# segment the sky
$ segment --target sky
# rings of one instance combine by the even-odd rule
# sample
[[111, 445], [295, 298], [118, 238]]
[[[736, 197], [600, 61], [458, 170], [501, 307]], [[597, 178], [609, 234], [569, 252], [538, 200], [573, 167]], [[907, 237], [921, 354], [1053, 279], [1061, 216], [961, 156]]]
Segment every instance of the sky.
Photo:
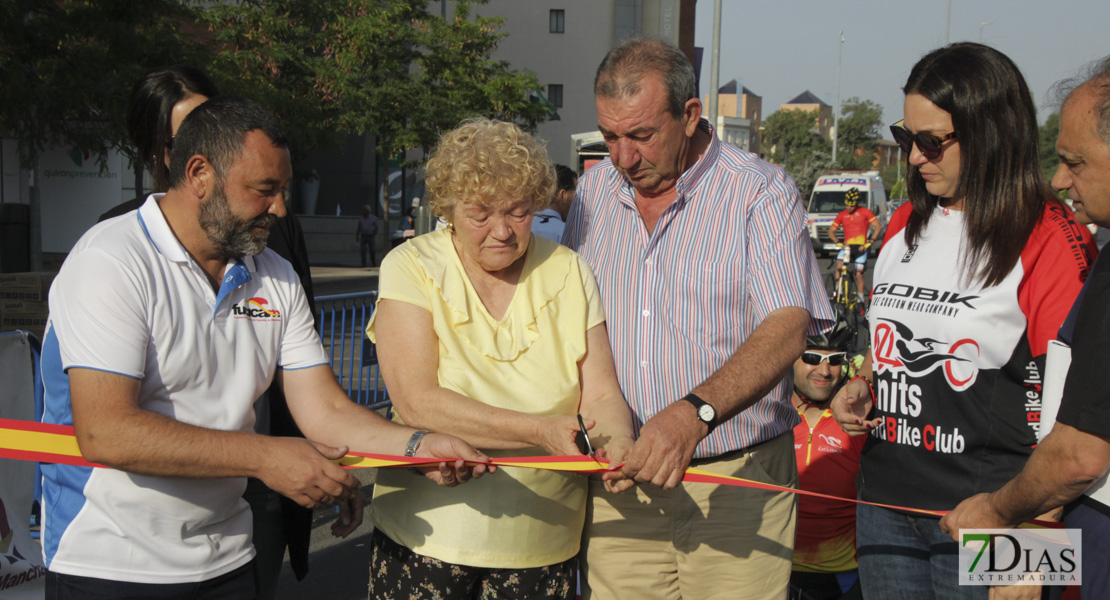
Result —
[[[762, 98], [764, 118], [807, 89], [831, 106], [836, 104], [839, 33], [844, 33], [840, 74], [840, 103], [853, 96], [877, 102], [883, 109], [883, 120], [887, 125], [902, 119], [902, 87], [914, 63], [925, 53], [944, 45], [949, 0], [772, 0], [766, 1], [722, 0], [719, 82], [720, 86], [732, 79]], [[1049, 89], [1057, 80], [1073, 75], [1090, 62], [1110, 54], [1110, 0], [951, 0], [948, 41], [981, 41], [1005, 53], [1020, 67], [1034, 96], [1040, 123], [1056, 109], [1044, 102], [1051, 100]], [[697, 0], [695, 45], [704, 48], [701, 82], [702, 96], [709, 90], [715, 0]]]

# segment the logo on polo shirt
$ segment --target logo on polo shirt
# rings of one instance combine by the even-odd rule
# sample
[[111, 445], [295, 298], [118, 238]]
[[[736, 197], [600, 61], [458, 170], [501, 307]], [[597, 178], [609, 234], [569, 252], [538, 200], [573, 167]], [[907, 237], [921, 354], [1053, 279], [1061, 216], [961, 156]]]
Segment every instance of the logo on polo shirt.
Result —
[[279, 310], [275, 308], [266, 308], [269, 303], [265, 298], [259, 297], [250, 298], [243, 306], [237, 303], [232, 306], [232, 313], [236, 316], [242, 318], [248, 318], [252, 320], [280, 320], [281, 314]]

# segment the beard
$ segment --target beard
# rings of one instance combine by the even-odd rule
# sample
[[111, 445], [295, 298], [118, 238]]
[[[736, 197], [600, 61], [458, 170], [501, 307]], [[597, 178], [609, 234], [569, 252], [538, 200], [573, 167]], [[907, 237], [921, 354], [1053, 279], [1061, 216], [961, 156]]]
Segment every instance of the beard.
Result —
[[[218, 181], [212, 194], [200, 207], [199, 223], [219, 254], [227, 259], [260, 254], [266, 247], [270, 228], [278, 218], [271, 214], [264, 214], [251, 220], [242, 220], [235, 216], [230, 209], [224, 189], [223, 181]], [[255, 231], [255, 227], [264, 227], [263, 231]]]

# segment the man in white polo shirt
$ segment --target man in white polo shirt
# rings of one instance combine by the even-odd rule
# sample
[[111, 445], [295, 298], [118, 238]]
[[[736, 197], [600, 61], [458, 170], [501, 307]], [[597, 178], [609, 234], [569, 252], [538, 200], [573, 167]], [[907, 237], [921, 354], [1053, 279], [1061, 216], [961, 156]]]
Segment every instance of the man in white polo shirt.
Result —
[[[70, 253], [50, 291], [50, 321], [44, 341], [45, 423], [73, 424], [84, 458], [113, 468], [43, 465], [44, 547], [49, 598], [253, 598], [251, 516], [242, 496], [246, 476], [258, 477], [268, 486], [308, 507], [337, 503], [345, 510], [336, 534], [345, 535], [362, 520], [358, 480], [332, 461], [348, 450], [482, 460], [486, 457], [457, 438], [399, 427], [350, 402], [337, 384], [312, 322], [304, 293], [290, 264], [265, 247], [269, 226], [285, 212], [283, 194], [292, 176], [287, 139], [271, 116], [250, 101], [223, 96], [204, 103], [187, 117], [172, 144], [169, 192], [152, 195], [138, 211], [99, 224], [86, 233]], [[284, 389], [293, 417], [308, 439], [267, 437], [252, 433], [253, 404], [275, 377]], [[481, 474], [484, 468], [467, 469], [461, 461], [427, 470], [430, 478], [448, 486]]]

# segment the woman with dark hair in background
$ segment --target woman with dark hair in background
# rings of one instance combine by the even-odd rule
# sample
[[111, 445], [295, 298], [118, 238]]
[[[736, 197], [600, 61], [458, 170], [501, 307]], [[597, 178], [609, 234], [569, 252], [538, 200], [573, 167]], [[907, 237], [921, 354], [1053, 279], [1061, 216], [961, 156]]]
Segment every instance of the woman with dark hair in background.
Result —
[[[860, 497], [865, 501], [938, 511], [950, 510], [966, 497], [997, 489], [1019, 472], [1037, 442], [1040, 389], [1048, 340], [1054, 338], [1087, 274], [1094, 250], [1090, 237], [1043, 182], [1038, 155], [1038, 129], [1032, 97], [1017, 66], [1002, 53], [977, 43], [958, 43], [930, 52], [915, 65], [905, 85], [904, 121], [890, 127], [895, 139], [908, 155], [909, 201], [893, 215], [876, 267], [870, 313], [871, 348], [857, 378], [849, 382], [833, 402], [834, 412], [846, 432], [871, 434], [862, 455]], [[987, 598], [989, 587], [959, 585], [958, 545], [940, 529], [937, 517], [861, 504], [857, 511], [857, 548], [863, 595], [870, 600], [890, 598]], [[992, 597], [1040, 597], [1038, 587], [995, 588]]]
[[[220, 93], [215, 83], [200, 70], [187, 66], [170, 66], [157, 69], [142, 76], [132, 89], [128, 98], [127, 119], [129, 136], [138, 150], [144, 165], [153, 177], [153, 193], [164, 193], [169, 187], [169, 157], [174, 137], [183, 120], [196, 107]], [[290, 564], [299, 581], [307, 575], [312, 511], [268, 489], [260, 480], [250, 478], [244, 496], [250, 504], [254, 518], [254, 544], [258, 554], [254, 560], [260, 600], [273, 599], [285, 551], [288, 545]], [[267, 246], [290, 262], [300, 279], [312, 312], [316, 316], [309, 263], [302, 230], [293, 213], [289, 212], [286, 217], [278, 218], [271, 229]], [[255, 403], [257, 432], [280, 436], [300, 436], [279, 385], [272, 385], [266, 394]], [[146, 197], [140, 197], [114, 207], [99, 217], [100, 221], [133, 212], [146, 201]]]

